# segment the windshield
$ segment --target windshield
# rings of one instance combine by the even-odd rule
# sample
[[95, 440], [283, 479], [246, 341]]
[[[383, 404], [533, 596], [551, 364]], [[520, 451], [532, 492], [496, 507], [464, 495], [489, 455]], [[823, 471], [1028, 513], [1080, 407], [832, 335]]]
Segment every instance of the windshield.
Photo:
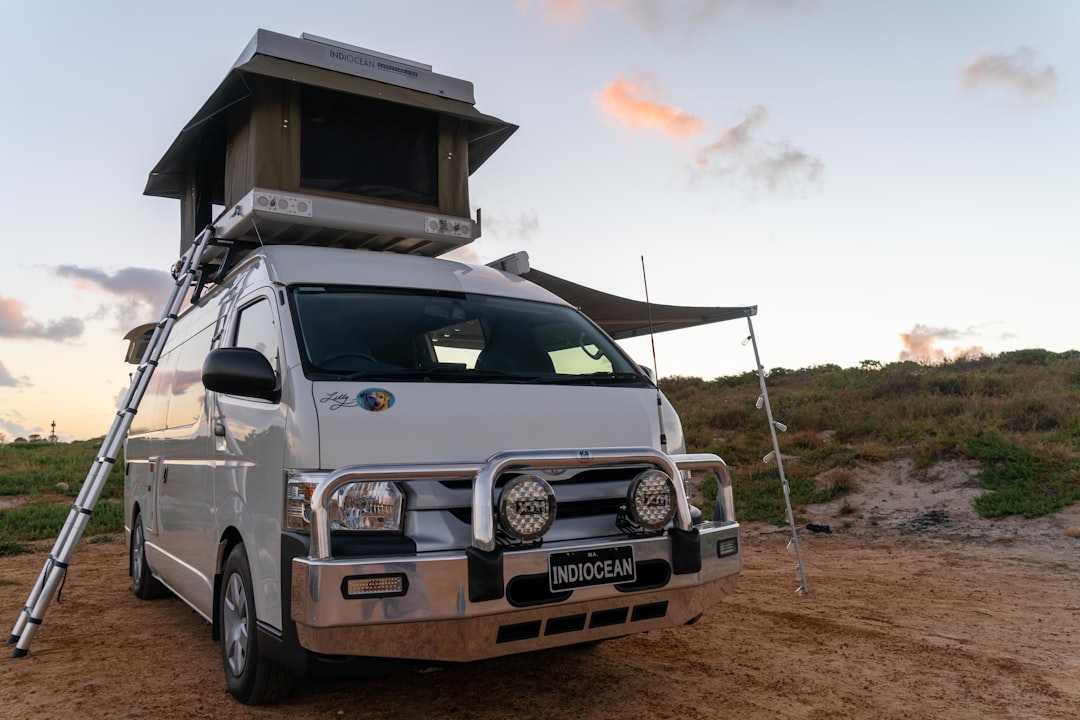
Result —
[[576, 310], [564, 306], [491, 296], [456, 293], [304, 285], [289, 288], [305, 370], [312, 379], [355, 379], [366, 378], [490, 382], [644, 384], [648, 382], [609, 337]]

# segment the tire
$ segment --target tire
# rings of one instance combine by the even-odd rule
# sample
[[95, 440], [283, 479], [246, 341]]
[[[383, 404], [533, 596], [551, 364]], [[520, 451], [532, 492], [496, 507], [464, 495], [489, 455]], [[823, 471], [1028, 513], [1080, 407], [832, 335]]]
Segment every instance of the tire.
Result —
[[248, 705], [261, 705], [281, 699], [289, 693], [294, 678], [290, 673], [267, 662], [259, 656], [256, 616], [250, 569], [244, 545], [241, 543], [232, 548], [225, 563], [219, 601], [220, 643], [224, 671], [229, 691], [238, 701]]
[[145, 546], [145, 534], [141, 515], [136, 515], [133, 523], [129, 553], [129, 573], [132, 579], [132, 592], [136, 597], [146, 600], [158, 599], [168, 594], [167, 588], [158, 580], [154, 577], [146, 559]]

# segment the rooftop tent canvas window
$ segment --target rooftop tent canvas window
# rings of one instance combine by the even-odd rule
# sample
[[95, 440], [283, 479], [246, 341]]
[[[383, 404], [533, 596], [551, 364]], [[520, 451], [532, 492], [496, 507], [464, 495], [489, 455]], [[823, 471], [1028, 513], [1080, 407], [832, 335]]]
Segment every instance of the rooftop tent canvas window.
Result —
[[439, 206], [439, 193], [436, 159], [439, 139], [437, 118], [433, 113], [404, 105], [391, 104], [368, 98], [307, 86], [301, 89], [300, 170], [300, 187], [429, 206]]

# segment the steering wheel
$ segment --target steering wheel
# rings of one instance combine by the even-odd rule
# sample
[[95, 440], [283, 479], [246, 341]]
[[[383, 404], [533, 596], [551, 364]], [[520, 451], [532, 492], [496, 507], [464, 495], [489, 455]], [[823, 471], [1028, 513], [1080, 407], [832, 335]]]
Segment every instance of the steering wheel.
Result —
[[579, 336], [578, 343], [581, 350], [592, 359], [597, 360], [604, 356], [603, 351], [599, 349], [594, 353], [588, 350], [585, 345], [586, 336], [584, 332], [581, 332]]

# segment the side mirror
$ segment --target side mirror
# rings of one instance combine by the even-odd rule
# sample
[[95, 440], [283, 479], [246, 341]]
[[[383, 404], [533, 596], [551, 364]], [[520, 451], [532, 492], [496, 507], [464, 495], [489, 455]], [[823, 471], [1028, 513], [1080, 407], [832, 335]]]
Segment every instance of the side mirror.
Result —
[[640, 368], [654, 385], [657, 383], [655, 372], [652, 368], [643, 365], [639, 365]]
[[268, 400], [276, 403], [280, 398], [280, 393], [275, 372], [264, 355], [258, 351], [250, 348], [220, 348], [211, 351], [205, 359], [202, 370], [202, 381], [205, 389], [226, 394]]

